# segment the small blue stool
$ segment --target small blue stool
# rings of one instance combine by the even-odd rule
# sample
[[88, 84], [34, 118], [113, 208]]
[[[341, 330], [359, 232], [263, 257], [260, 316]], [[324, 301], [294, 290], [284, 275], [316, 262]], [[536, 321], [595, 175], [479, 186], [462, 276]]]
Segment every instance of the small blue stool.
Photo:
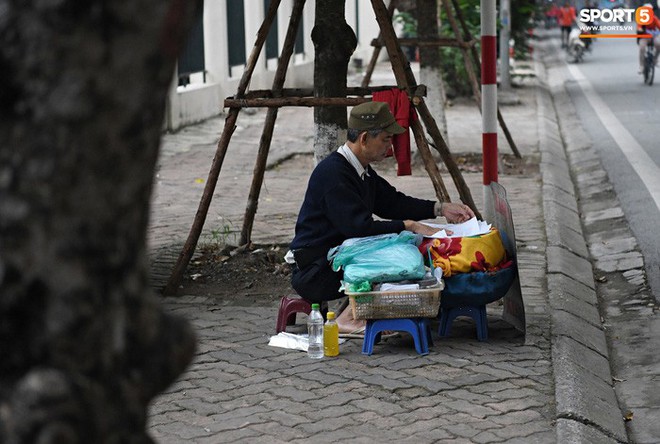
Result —
[[475, 321], [477, 332], [477, 337], [479, 341], [486, 341], [488, 338], [488, 330], [486, 308], [485, 304], [478, 306], [463, 306], [448, 308], [441, 308], [439, 327], [438, 334], [442, 337], [446, 337], [450, 335], [451, 327], [452, 323], [456, 317], [461, 316], [471, 317]]
[[429, 346], [432, 345], [431, 330], [428, 318], [398, 318], [396, 319], [376, 319], [368, 320], [365, 330], [365, 335], [363, 343], [362, 353], [368, 355], [372, 354], [374, 344], [380, 340], [381, 332], [389, 330], [396, 331], [404, 331], [410, 333], [414, 340], [416, 350], [421, 355], [425, 355], [429, 353]]

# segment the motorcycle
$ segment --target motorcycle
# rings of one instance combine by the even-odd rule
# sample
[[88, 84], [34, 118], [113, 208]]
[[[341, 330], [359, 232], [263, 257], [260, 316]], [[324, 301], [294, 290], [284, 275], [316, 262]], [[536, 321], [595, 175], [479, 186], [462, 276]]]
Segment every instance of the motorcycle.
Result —
[[572, 29], [569, 35], [567, 47], [566, 49], [568, 57], [568, 62], [579, 63], [583, 61], [584, 53], [590, 49], [585, 40], [580, 38], [583, 33], [587, 33], [586, 29], [583, 29], [578, 23], [578, 27]]

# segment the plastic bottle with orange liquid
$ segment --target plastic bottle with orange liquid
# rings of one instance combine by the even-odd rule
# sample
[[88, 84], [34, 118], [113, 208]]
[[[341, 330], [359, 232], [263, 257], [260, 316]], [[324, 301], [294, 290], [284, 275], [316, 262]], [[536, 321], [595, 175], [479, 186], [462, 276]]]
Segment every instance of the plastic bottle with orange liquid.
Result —
[[324, 332], [323, 336], [324, 340], [324, 355], [327, 357], [331, 357], [339, 355], [339, 332], [338, 325], [335, 320], [335, 312], [327, 312], [327, 320], [324, 326]]

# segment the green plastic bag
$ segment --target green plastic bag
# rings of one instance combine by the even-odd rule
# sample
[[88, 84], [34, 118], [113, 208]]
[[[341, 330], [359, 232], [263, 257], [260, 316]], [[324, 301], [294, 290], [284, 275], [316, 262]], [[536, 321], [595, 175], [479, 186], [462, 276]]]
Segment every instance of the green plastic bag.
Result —
[[423, 257], [416, 246], [421, 242], [422, 237], [408, 231], [404, 231], [398, 234], [390, 234], [348, 239], [339, 246], [332, 249], [328, 252], [328, 259], [331, 263], [334, 271], [344, 270], [344, 281], [353, 284], [360, 284], [364, 282], [395, 282], [410, 279], [420, 279], [424, 277], [425, 271]]

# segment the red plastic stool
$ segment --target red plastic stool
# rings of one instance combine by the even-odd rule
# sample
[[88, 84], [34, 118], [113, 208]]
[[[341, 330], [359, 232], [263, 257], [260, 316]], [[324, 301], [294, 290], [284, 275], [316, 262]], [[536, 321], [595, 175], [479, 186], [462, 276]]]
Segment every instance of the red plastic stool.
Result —
[[[295, 325], [297, 313], [304, 313], [308, 315], [311, 311], [311, 303], [304, 299], [296, 296], [285, 296], [281, 298], [278, 313], [276, 327], [276, 334], [286, 330], [287, 325]], [[321, 312], [325, 320], [328, 310], [327, 303], [321, 303]]]

